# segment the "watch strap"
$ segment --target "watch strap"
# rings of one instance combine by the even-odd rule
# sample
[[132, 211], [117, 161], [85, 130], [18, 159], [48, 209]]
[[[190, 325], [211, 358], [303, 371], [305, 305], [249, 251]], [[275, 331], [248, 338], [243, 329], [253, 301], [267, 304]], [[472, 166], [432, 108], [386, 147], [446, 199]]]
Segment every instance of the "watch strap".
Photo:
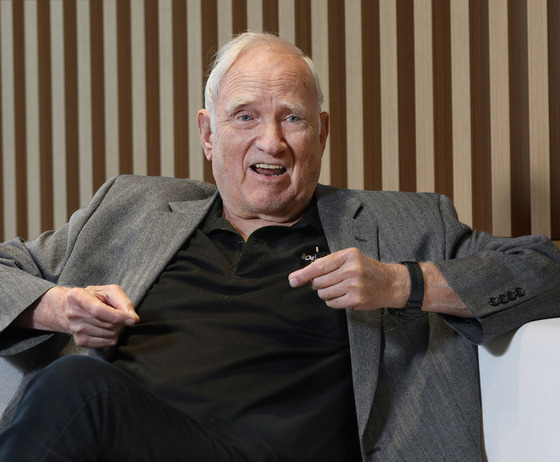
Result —
[[402, 261], [401, 264], [404, 264], [407, 268], [409, 273], [411, 286], [409, 298], [405, 307], [401, 309], [393, 308], [388, 309], [389, 313], [397, 317], [407, 319], [412, 319], [416, 318], [420, 315], [424, 297], [424, 280], [422, 271], [418, 262], [412, 261]]

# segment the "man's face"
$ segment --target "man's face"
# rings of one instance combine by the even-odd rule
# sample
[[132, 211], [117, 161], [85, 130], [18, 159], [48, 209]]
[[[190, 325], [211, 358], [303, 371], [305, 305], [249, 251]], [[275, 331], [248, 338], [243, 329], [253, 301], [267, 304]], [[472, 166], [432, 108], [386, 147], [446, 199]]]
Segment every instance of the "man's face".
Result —
[[319, 112], [314, 80], [308, 67], [301, 58], [280, 47], [265, 47], [259, 45], [244, 51], [229, 70], [221, 83], [215, 104], [215, 116], [211, 127], [209, 111], [203, 110], [199, 112], [199, 124], [205, 155], [212, 163], [214, 176], [223, 199], [225, 212], [238, 218], [247, 219], [258, 218], [280, 223], [296, 220], [308, 205], [319, 177], [321, 162], [328, 131], [328, 114]]

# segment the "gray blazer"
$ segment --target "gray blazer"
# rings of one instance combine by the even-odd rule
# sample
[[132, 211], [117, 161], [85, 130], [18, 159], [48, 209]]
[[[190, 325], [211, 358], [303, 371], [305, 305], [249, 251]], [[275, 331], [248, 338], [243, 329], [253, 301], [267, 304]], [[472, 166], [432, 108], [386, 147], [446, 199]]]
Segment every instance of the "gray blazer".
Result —
[[[411, 260], [436, 262], [448, 282], [475, 314], [475, 321], [424, 313], [418, 320], [404, 321], [387, 314], [385, 310], [362, 312], [347, 310], [353, 379], [363, 461], [481, 461], [481, 421], [476, 344], [531, 320], [560, 315], [560, 253], [546, 237], [508, 239], [475, 233], [458, 221], [454, 208], [446, 197], [434, 194], [352, 191], [319, 185], [316, 192], [320, 216], [331, 252], [357, 246], [365, 255], [387, 262]], [[123, 176], [110, 180], [98, 192], [88, 206], [74, 214], [67, 225], [27, 243], [17, 239], [0, 245], [0, 355], [11, 355], [30, 350], [27, 377], [60, 355], [81, 351], [65, 336], [19, 330], [9, 326], [13, 319], [48, 289], [56, 284], [70, 286], [120, 284], [137, 307], [169, 261], [202, 220], [216, 195], [215, 186], [196, 181], [156, 177]], [[492, 307], [488, 300], [517, 288], [524, 289], [526, 296]], [[13, 411], [13, 404], [5, 413], [5, 421]]]

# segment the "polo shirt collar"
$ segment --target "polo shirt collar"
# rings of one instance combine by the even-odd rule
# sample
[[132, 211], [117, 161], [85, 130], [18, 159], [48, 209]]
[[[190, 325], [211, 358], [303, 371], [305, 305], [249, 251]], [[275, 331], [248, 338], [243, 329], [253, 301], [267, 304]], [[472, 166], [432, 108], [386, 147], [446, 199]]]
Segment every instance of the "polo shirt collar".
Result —
[[[219, 193], [213, 202], [207, 215], [201, 224], [201, 229], [206, 233], [217, 229], [228, 230], [237, 232], [233, 226], [223, 217], [223, 202]], [[323, 230], [318, 211], [316, 197], [314, 195], [309, 206], [299, 221], [290, 226], [293, 228], [301, 228], [309, 226], [322, 233]]]

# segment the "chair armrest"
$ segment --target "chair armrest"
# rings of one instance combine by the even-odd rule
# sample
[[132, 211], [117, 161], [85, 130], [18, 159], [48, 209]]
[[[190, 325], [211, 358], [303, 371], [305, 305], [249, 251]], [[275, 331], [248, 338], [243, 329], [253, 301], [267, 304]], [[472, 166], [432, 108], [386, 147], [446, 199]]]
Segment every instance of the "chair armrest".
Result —
[[18, 389], [24, 373], [21, 367], [18, 366], [16, 361], [11, 358], [4, 357], [0, 357], [0, 417]]
[[560, 318], [530, 322], [517, 330], [499, 337], [479, 347], [479, 361], [483, 422], [483, 442], [488, 462], [507, 462], [524, 460], [557, 461], [560, 453]]

